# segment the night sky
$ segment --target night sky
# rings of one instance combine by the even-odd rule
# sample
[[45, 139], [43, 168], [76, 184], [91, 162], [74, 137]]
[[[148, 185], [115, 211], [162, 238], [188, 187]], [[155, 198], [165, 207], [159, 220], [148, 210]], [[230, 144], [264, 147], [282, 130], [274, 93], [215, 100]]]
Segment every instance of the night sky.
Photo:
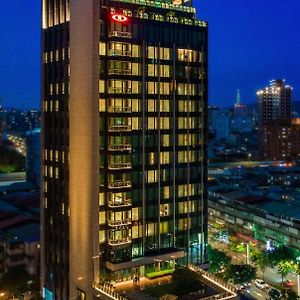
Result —
[[[243, 103], [251, 103], [256, 101], [256, 90], [267, 84], [269, 80], [276, 78], [285, 78], [294, 88], [294, 100], [300, 100], [300, 36], [299, 32], [300, 24], [300, 0], [193, 0], [198, 10], [198, 17], [209, 21], [210, 38], [209, 67], [209, 103], [224, 106], [231, 105], [235, 99], [236, 90], [240, 88]], [[5, 105], [28, 108], [32, 107], [39, 108], [40, 87], [40, 0], [11, 0], [1, 1], [0, 18], [0, 98]]]

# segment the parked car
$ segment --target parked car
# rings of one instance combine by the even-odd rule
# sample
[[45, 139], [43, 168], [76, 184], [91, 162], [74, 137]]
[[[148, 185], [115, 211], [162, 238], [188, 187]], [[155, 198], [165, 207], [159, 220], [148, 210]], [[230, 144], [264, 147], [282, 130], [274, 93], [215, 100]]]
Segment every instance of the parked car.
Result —
[[260, 289], [266, 289], [268, 286], [265, 281], [264, 281], [261, 279], [256, 279], [255, 282], [255, 286]]
[[281, 299], [283, 295], [282, 294], [280, 291], [272, 287], [268, 290], [270, 291], [268, 292], [270, 297], [269, 298], [268, 300], [274, 300]]

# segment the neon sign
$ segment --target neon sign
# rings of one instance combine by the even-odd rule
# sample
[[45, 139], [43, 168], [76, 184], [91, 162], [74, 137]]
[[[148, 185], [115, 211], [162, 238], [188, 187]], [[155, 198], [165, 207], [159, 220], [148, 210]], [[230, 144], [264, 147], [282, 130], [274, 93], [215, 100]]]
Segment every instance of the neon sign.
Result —
[[114, 21], [121, 22], [125, 22], [129, 19], [125, 16], [120, 14], [114, 14], [113, 16], [112, 14], [112, 18]]

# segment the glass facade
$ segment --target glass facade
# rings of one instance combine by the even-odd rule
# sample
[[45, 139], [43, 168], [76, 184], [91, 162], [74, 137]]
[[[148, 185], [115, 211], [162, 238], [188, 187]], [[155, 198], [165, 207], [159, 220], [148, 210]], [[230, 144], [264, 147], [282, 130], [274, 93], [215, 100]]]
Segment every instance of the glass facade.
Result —
[[[118, 281], [145, 272], [132, 268], [128, 263], [126, 269], [115, 272], [107, 265], [129, 262], [133, 259], [137, 260], [144, 257], [174, 252], [182, 250], [187, 254], [180, 259], [180, 263], [205, 263], [206, 223], [206, 214], [207, 210], [205, 185], [206, 171], [206, 154], [205, 150], [206, 136], [207, 74], [207, 31], [206, 24], [196, 20], [192, 7], [182, 6], [182, 12], [166, 8], [167, 4], [138, 6], [129, 1], [101, 1], [101, 31], [99, 45], [100, 68], [99, 89], [100, 147], [100, 204], [99, 223], [100, 261], [102, 272], [109, 280]], [[146, 266], [146, 271], [156, 269], [154, 264]], [[166, 264], [166, 268], [170, 268], [170, 264]]]

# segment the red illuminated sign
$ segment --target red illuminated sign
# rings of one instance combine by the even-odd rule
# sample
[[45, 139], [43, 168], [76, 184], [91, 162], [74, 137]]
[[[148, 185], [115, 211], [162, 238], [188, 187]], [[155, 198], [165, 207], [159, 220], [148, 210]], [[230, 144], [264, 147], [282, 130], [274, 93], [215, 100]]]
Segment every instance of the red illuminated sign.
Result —
[[118, 14], [114, 14], [113, 16], [112, 14], [112, 18], [114, 21], [121, 22], [126, 22], [128, 19], [126, 16]]

